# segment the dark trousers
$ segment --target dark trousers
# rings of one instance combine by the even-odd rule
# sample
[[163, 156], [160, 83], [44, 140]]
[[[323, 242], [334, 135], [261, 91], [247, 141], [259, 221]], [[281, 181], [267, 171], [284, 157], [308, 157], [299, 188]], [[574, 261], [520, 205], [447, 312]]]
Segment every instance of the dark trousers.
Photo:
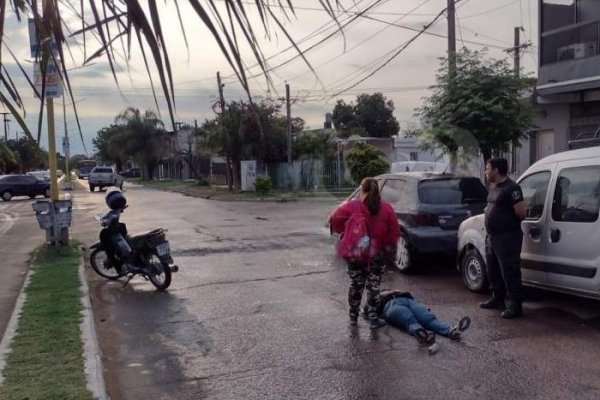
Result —
[[348, 262], [348, 274], [350, 278], [350, 282], [348, 294], [348, 299], [350, 311], [349, 312], [351, 317], [355, 317], [359, 315], [359, 311], [363, 292], [366, 286], [367, 296], [367, 304], [366, 309], [368, 318], [372, 320], [377, 318], [377, 310], [379, 303], [380, 284], [383, 272], [383, 263], [378, 261], [376, 262], [371, 262], [368, 266], [352, 262]]
[[495, 297], [502, 299], [508, 289], [509, 298], [514, 305], [521, 305], [523, 298], [523, 292], [521, 280], [520, 258], [523, 236], [522, 231], [504, 233], [492, 236], [488, 235], [486, 239], [486, 264], [487, 274], [491, 289]]

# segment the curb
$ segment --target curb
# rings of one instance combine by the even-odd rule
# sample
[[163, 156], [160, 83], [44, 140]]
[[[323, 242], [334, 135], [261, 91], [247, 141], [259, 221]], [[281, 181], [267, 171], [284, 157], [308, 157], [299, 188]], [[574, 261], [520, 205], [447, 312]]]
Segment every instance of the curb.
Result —
[[31, 276], [33, 272], [31, 268], [29, 268], [15, 305], [4, 335], [0, 344], [0, 386], [3, 384], [4, 378], [3, 372], [6, 365], [6, 357], [10, 351], [10, 345], [17, 331], [19, 320], [26, 297], [25, 290], [29, 284]]
[[84, 271], [85, 267], [83, 255], [80, 259], [79, 271], [79, 275], [81, 283], [81, 300], [83, 308], [82, 313], [82, 319], [80, 326], [84, 352], [84, 366], [87, 384], [87, 388], [91, 391], [95, 399], [100, 400], [108, 400], [109, 398], [106, 391], [106, 387], [103, 374], [102, 354], [99, 348], [97, 335], [95, 327], [89, 293], [89, 288]]

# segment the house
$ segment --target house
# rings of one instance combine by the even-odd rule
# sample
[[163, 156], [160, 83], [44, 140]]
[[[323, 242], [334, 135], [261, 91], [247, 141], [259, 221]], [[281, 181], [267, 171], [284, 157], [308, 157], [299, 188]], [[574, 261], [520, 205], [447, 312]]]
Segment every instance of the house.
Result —
[[574, 140], [589, 139], [600, 136], [600, 0], [571, 0], [567, 1], [539, 0], [539, 52], [538, 81], [533, 100], [541, 108], [541, 116], [536, 122], [537, 128], [529, 134], [529, 138], [518, 151], [514, 166], [515, 172], [522, 173], [530, 165], [544, 156], [569, 149], [569, 143]]

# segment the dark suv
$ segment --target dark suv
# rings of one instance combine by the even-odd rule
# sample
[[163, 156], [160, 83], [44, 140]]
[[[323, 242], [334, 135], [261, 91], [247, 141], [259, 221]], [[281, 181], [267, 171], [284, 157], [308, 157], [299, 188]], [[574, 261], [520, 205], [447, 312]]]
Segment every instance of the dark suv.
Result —
[[[461, 222], [470, 217], [482, 213], [486, 205], [487, 190], [478, 177], [456, 176], [448, 174], [421, 172], [382, 174], [376, 178], [379, 182], [382, 198], [391, 203], [398, 215], [401, 231], [395, 265], [403, 273], [413, 272], [418, 266], [417, 260], [423, 256], [433, 255], [455, 257], [457, 250], [457, 231]], [[358, 190], [351, 195], [349, 199], [357, 198]]]

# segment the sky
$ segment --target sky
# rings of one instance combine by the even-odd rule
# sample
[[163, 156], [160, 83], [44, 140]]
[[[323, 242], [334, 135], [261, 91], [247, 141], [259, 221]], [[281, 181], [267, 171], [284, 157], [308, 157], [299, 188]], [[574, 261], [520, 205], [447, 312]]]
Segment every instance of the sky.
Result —
[[[251, 2], [247, 3], [248, 13], [270, 68], [274, 88], [269, 90], [264, 77], [255, 66], [255, 60], [247, 48], [242, 54], [251, 80], [252, 95], [257, 98], [284, 98], [286, 81], [290, 86], [292, 101], [292, 116], [304, 118], [307, 128], [322, 128], [326, 112], [332, 112], [337, 99], [353, 102], [359, 94], [380, 92], [395, 105], [394, 114], [403, 130], [419, 123], [414, 111], [430, 93], [439, 65], [439, 57], [445, 56], [447, 49], [447, 21], [443, 17], [427, 31], [435, 35], [421, 35], [394, 58], [390, 57], [417, 33], [405, 27], [419, 30], [446, 7], [447, 0], [340, 0], [347, 12], [339, 9], [338, 20], [344, 26], [343, 33], [331, 34], [338, 28], [316, 0], [294, 0], [295, 14], [288, 21], [279, 6], [271, 7], [302, 50], [315, 73], [299, 58], [287, 39], [273, 23], [266, 33]], [[83, 68], [84, 56], [81, 36], [70, 39], [72, 56], [67, 62], [84, 141], [79, 138], [70, 98], [66, 100], [67, 131], [71, 139], [71, 154], [80, 154], [93, 151], [92, 139], [100, 129], [113, 123], [116, 115], [128, 107], [157, 111], [170, 129], [168, 111], [158, 86], [159, 108], [155, 105], [150, 82], [139, 50], [135, 45], [128, 64], [122, 50], [116, 74], [119, 84], [115, 83], [107, 58], [97, 58]], [[211, 35], [186, 1], [179, 1], [188, 46], [185, 41], [173, 1], [159, 2], [161, 22], [173, 71], [175, 94], [175, 121], [191, 125], [216, 117], [212, 107], [218, 98], [217, 71], [223, 76], [225, 101], [248, 99]], [[533, 43], [522, 55], [522, 66], [525, 73], [535, 73], [537, 65], [538, 0], [459, 0], [457, 4], [457, 48], [464, 46], [474, 50], [488, 49], [488, 57], [513, 59], [504, 49], [513, 47], [514, 27], [522, 27], [521, 41]], [[8, 9], [10, 16], [5, 27], [5, 43], [29, 73], [33, 74], [26, 21], [17, 21]], [[37, 131], [38, 103], [15, 63], [3, 49], [3, 65], [10, 73], [26, 104], [26, 121], [31, 131]], [[65, 132], [61, 98], [55, 100], [56, 135], [59, 139]], [[68, 26], [75, 30], [82, 24], [65, 8], [61, 12]], [[86, 54], [90, 55], [99, 47], [88, 35]], [[14, 121], [9, 124], [9, 137], [14, 137], [21, 130]], [[41, 146], [47, 147], [46, 128], [44, 123]], [[360, 83], [387, 59], [389, 63]], [[155, 72], [153, 82], [158, 82]]]

